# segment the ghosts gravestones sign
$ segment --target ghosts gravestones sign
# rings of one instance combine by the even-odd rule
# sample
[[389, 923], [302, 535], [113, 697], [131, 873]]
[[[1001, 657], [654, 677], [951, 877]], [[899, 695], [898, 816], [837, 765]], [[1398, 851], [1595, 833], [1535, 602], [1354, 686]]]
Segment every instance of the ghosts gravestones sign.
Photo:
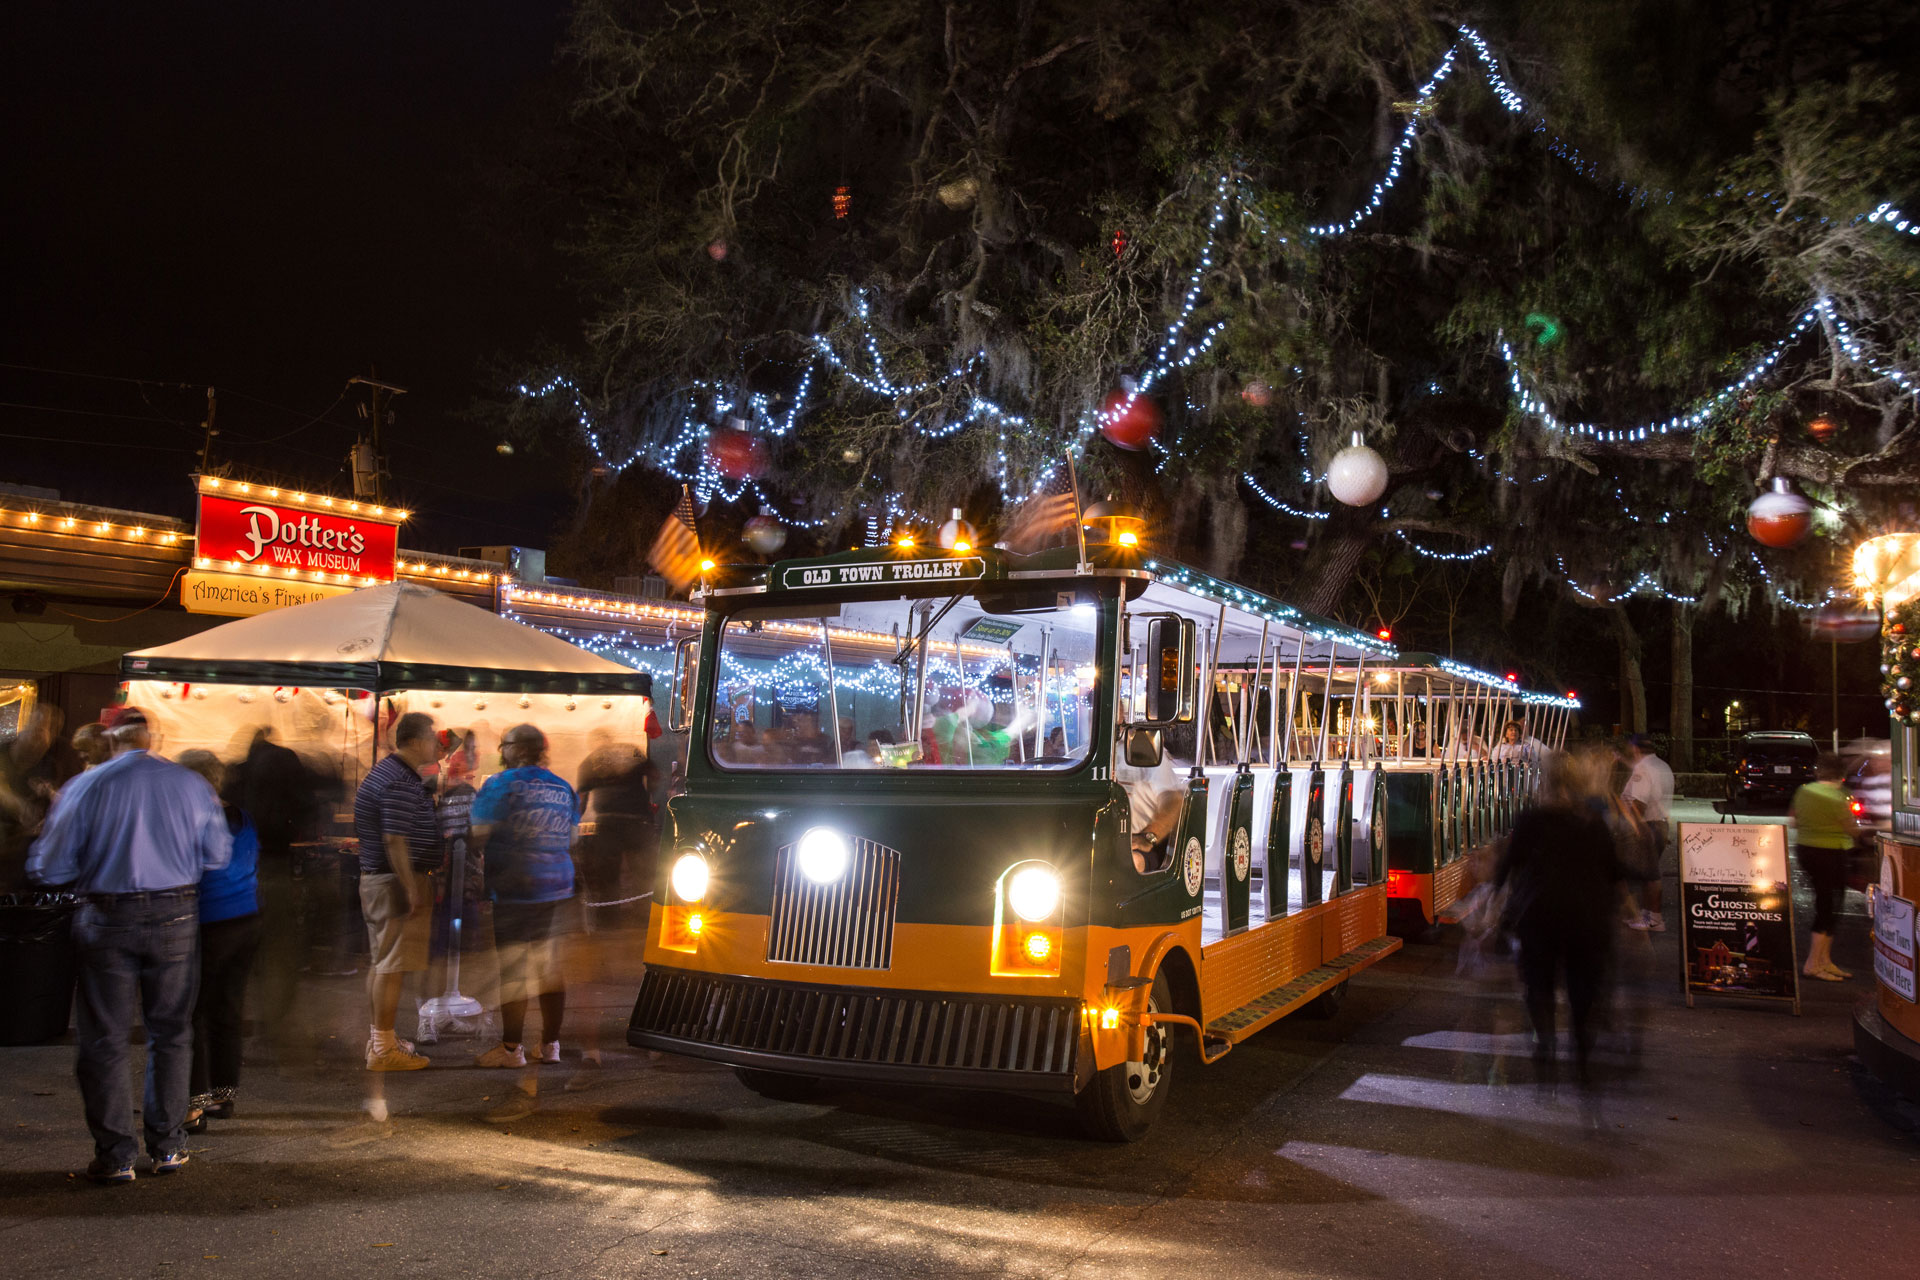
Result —
[[1784, 825], [1772, 824], [1727, 825], [1681, 823], [1680, 827], [1681, 959], [1687, 1002], [1692, 1007], [1696, 994], [1787, 1002], [1799, 1013], [1798, 968]]

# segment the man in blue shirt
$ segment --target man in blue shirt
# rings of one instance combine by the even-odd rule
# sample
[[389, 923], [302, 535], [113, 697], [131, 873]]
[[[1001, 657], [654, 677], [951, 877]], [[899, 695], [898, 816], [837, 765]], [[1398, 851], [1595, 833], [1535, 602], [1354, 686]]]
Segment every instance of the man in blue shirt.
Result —
[[558, 1035], [565, 1008], [564, 984], [558, 963], [557, 944], [564, 922], [559, 909], [574, 893], [572, 842], [580, 807], [573, 787], [545, 767], [549, 744], [537, 727], [525, 723], [509, 729], [502, 737], [502, 758], [509, 768], [487, 780], [472, 807], [473, 840], [483, 850], [486, 879], [494, 904], [494, 929], [501, 974], [502, 1044], [480, 1055], [478, 1066], [523, 1068], [527, 1062], [522, 1036], [529, 995], [538, 995], [545, 1039], [537, 1060], [548, 1063], [560, 1062]]
[[394, 751], [372, 768], [361, 782], [354, 800], [354, 821], [360, 864], [360, 897], [370, 944], [369, 998], [371, 1021], [365, 1060], [369, 1071], [415, 1070], [429, 1066], [429, 1060], [396, 1037], [394, 1025], [405, 975], [427, 969], [436, 874], [445, 855], [436, 813], [419, 771], [437, 760], [440, 750], [432, 718], [422, 712], [402, 715], [393, 728]]
[[71, 885], [84, 901], [73, 923], [78, 962], [78, 1031], [76, 1073], [97, 1152], [87, 1174], [101, 1182], [132, 1182], [137, 1151], [126, 1081], [127, 1042], [137, 1000], [148, 1041], [142, 1120], [154, 1174], [170, 1174], [188, 1162], [183, 1125], [188, 1112], [192, 1015], [197, 983], [198, 885], [204, 873], [228, 865], [232, 842], [218, 798], [198, 775], [148, 753], [150, 738], [145, 715], [130, 708], [108, 733], [115, 755], [79, 776], [61, 793], [27, 862], [28, 875], [43, 885]]

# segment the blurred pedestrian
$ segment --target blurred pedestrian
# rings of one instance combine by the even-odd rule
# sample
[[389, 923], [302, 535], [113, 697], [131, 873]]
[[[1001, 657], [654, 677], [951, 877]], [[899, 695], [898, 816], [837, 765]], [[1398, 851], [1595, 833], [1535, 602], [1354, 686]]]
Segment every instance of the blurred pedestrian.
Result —
[[128, 1039], [137, 1011], [148, 1041], [141, 1123], [154, 1174], [170, 1174], [188, 1163], [184, 1129], [190, 1094], [192, 1016], [197, 978], [198, 886], [204, 874], [225, 867], [231, 859], [231, 836], [219, 803], [199, 776], [149, 753], [150, 738], [144, 714], [128, 709], [108, 734], [115, 753], [107, 763], [81, 774], [64, 790], [28, 860], [29, 874], [43, 885], [69, 885], [84, 899], [73, 924], [78, 968], [76, 1072], [96, 1150], [87, 1175], [107, 1184], [133, 1181], [136, 1153], [126, 1069]]
[[[576, 887], [581, 907], [581, 934], [576, 940], [570, 974], [578, 982], [632, 982], [638, 979], [640, 945], [656, 872], [657, 816], [653, 799], [658, 770], [645, 753], [632, 743], [616, 742], [603, 732], [581, 767], [577, 791], [584, 824], [578, 846]], [[601, 1064], [597, 1020], [588, 1018], [582, 1038], [582, 1066], [588, 1070]]]
[[26, 867], [30, 845], [39, 832], [54, 794], [46, 758], [59, 728], [58, 708], [37, 704], [17, 731], [0, 739], [0, 892], [13, 892], [27, 887]]
[[[185, 1126], [188, 1132], [203, 1132], [208, 1118], [231, 1119], [241, 1070], [245, 995], [262, 928], [257, 878], [260, 844], [252, 818], [241, 808], [226, 802], [222, 811], [232, 842], [232, 858], [225, 867], [204, 873], [200, 883], [199, 910], [200, 982], [193, 1013], [192, 1096]], [[219, 797], [225, 783], [226, 768], [210, 750], [187, 750], [178, 757], [178, 763], [203, 777]]]
[[[546, 768], [548, 745], [544, 733], [529, 723], [508, 728], [500, 743], [504, 770], [489, 779], [472, 805], [473, 841], [484, 859], [499, 960], [502, 1042], [477, 1057], [482, 1067], [526, 1067], [523, 1035], [529, 998], [538, 998], [544, 1039], [535, 1059], [543, 1064], [560, 1062], [559, 1036], [565, 1012], [565, 985], [559, 966], [558, 937], [566, 922], [561, 909], [574, 894], [573, 833], [580, 809], [573, 787]], [[528, 1107], [534, 1091], [529, 1078], [522, 1087]]]
[[304, 871], [295, 843], [311, 837], [317, 806], [318, 781], [295, 752], [273, 741], [271, 729], [262, 726], [254, 732], [245, 758], [227, 773], [226, 796], [251, 820], [259, 845], [257, 884], [260, 902], [262, 994], [261, 1007], [271, 1040], [285, 1053], [295, 1032], [296, 988], [309, 940], [303, 931], [299, 897]]
[[1552, 752], [1544, 760], [1542, 784], [1535, 803], [1519, 814], [1495, 871], [1494, 884], [1508, 892], [1503, 925], [1519, 944], [1519, 967], [1535, 1038], [1534, 1057], [1544, 1081], [1551, 1082], [1556, 1072], [1556, 991], [1563, 980], [1570, 1009], [1576, 1065], [1585, 1083], [1594, 1031], [1593, 1014], [1604, 984], [1611, 945], [1616, 884], [1632, 873], [1619, 859], [1611, 833], [1583, 796], [1580, 772], [1566, 752]]
[[366, 774], [354, 798], [354, 821], [359, 853], [360, 898], [371, 950], [368, 980], [370, 1023], [365, 1058], [367, 1070], [379, 1072], [422, 1069], [430, 1063], [397, 1038], [394, 1025], [405, 976], [427, 969], [436, 875], [443, 850], [435, 808], [419, 772], [436, 761], [439, 749], [431, 716], [412, 711], [400, 717], [392, 730], [393, 751]]
[[72, 735], [70, 745], [81, 761], [83, 771], [104, 763], [112, 754], [105, 727], [96, 720], [82, 725]]
[[1858, 832], [1849, 797], [1841, 783], [1845, 770], [1839, 756], [1823, 751], [1815, 764], [1815, 781], [1800, 787], [1792, 798], [1791, 808], [1795, 831], [1795, 856], [1813, 892], [1814, 910], [1810, 944], [1802, 973], [1821, 980], [1842, 981], [1853, 975], [1833, 963], [1831, 954], [1839, 907], [1844, 896], [1847, 859]]
[[1621, 795], [1623, 810], [1635, 825], [1643, 895], [1639, 917], [1627, 921], [1630, 928], [1659, 932], [1666, 930], [1662, 910], [1662, 880], [1665, 852], [1669, 842], [1674, 777], [1669, 766], [1655, 754], [1650, 740], [1645, 735], [1633, 734], [1626, 741], [1623, 757], [1631, 770]]

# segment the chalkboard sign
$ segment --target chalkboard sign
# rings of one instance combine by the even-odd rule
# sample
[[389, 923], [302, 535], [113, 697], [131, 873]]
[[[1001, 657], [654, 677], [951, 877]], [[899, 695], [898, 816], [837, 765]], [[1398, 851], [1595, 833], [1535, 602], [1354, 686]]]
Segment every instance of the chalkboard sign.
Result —
[[1786, 827], [1776, 824], [1684, 824], [1680, 824], [1681, 967], [1688, 1006], [1697, 994], [1790, 1002], [1796, 1015], [1799, 1011], [1798, 965], [1787, 857]]

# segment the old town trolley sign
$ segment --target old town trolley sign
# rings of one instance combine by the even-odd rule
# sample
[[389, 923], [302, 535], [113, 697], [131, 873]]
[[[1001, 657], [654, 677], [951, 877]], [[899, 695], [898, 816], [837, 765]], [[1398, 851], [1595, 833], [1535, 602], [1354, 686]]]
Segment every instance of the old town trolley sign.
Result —
[[[703, 586], [704, 630], [678, 647], [670, 702], [674, 727], [690, 734], [685, 793], [671, 800], [629, 1042], [733, 1064], [747, 1086], [774, 1097], [802, 1097], [825, 1080], [883, 1080], [1071, 1097], [1091, 1135], [1131, 1140], [1153, 1123], [1180, 1059], [1210, 1061], [1284, 1015], [1333, 1012], [1349, 977], [1398, 949], [1389, 914], [1421, 929], [1462, 889], [1468, 853], [1504, 831], [1534, 778], [1534, 752], [1561, 738], [1576, 704], [1437, 658], [1399, 655], [1384, 642], [1125, 545], [1016, 555], [992, 549], [947, 555], [870, 548], [816, 559], [713, 568]], [[1523, 720], [1528, 747], [1495, 761], [1483, 748], [1509, 719]]]
[[196, 541], [192, 566], [182, 579], [182, 602], [189, 611], [244, 616], [309, 602], [363, 586], [394, 581], [397, 567], [397, 530], [410, 514], [399, 508], [222, 477], [199, 476]]

